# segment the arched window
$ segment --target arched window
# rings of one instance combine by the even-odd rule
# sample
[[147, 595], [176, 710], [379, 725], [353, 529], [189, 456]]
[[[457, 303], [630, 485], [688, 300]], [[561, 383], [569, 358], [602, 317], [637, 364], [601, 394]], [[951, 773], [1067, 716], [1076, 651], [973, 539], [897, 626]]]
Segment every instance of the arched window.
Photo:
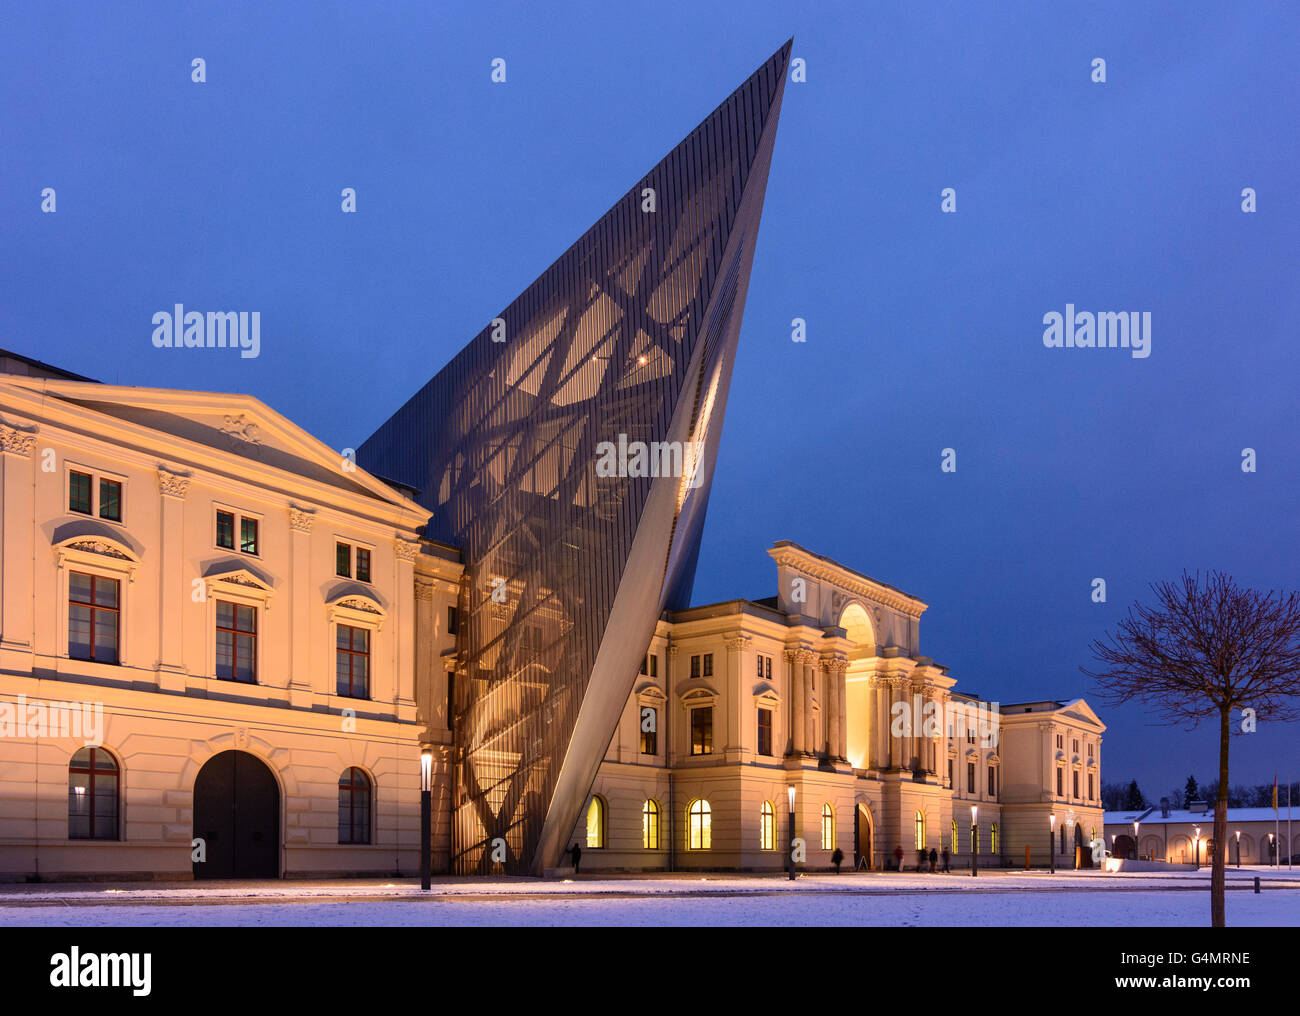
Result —
[[711, 849], [711, 812], [709, 801], [698, 799], [690, 803], [688, 810], [688, 848], [692, 850], [704, 850]]
[[370, 779], [364, 771], [354, 766], [344, 771], [339, 781], [338, 843], [343, 844], [367, 844], [371, 842], [371, 821], [372, 787]]
[[996, 855], [999, 851], [999, 832], [997, 823], [993, 823], [991, 827], [991, 852]]
[[658, 803], [652, 799], [647, 799], [643, 805], [642, 813], [643, 837], [643, 849], [654, 850], [659, 849], [659, 820], [660, 812]]
[[776, 837], [775, 812], [772, 803], [764, 801], [761, 807], [760, 832], [760, 848], [764, 850], [772, 850], [776, 848]]
[[586, 848], [591, 849], [600, 849], [606, 847], [605, 832], [605, 807], [603, 799], [598, 796], [593, 796], [588, 809], [587, 815]]
[[822, 813], [821, 828], [822, 850], [833, 850], [835, 846], [834, 812], [831, 804], [827, 803], [823, 805]]
[[68, 833], [69, 839], [90, 839], [115, 840], [119, 838], [119, 767], [112, 755], [101, 747], [85, 747], [76, 752], [69, 765]]
[[925, 816], [923, 811], [917, 811], [915, 814], [915, 848], [919, 850], [925, 849], [926, 845], [926, 839]]
[[951, 849], [953, 853], [957, 853], [959, 844], [958, 827], [956, 819], [954, 818], [951, 824]]

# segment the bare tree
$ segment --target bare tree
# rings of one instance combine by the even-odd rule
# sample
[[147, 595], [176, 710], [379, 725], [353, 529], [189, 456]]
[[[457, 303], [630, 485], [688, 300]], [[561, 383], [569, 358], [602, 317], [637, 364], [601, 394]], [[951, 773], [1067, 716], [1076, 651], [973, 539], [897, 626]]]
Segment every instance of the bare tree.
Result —
[[1184, 572], [1179, 581], [1152, 584], [1155, 605], [1134, 604], [1115, 632], [1091, 643], [1091, 652], [1102, 668], [1097, 671], [1081, 668], [1097, 682], [1101, 699], [1117, 705], [1139, 700], [1169, 724], [1197, 727], [1202, 720], [1217, 718], [1219, 729], [1219, 762], [1214, 823], [1215, 850], [1211, 878], [1211, 916], [1213, 927], [1225, 925], [1224, 893], [1229, 775], [1229, 748], [1233, 710], [1253, 710], [1257, 722], [1280, 722], [1300, 716], [1296, 695], [1300, 695], [1300, 593], [1264, 592], [1238, 586], [1230, 576], [1213, 570], [1204, 578]]

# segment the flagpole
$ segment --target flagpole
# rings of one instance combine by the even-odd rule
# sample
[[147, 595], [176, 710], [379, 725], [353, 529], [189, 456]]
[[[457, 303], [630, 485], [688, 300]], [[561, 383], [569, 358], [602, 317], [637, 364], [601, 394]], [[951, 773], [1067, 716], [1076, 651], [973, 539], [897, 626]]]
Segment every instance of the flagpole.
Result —
[[1278, 798], [1277, 794], [1278, 784], [1277, 776], [1275, 773], [1275, 784], [1273, 790], [1272, 803], [1275, 814], [1275, 849], [1274, 853], [1275, 867], [1280, 867], [1280, 834], [1279, 821]]
[[1291, 858], [1296, 852], [1294, 842], [1292, 839], [1291, 814], [1291, 790], [1294, 783], [1289, 783], [1288, 788], [1288, 870], [1292, 868]]

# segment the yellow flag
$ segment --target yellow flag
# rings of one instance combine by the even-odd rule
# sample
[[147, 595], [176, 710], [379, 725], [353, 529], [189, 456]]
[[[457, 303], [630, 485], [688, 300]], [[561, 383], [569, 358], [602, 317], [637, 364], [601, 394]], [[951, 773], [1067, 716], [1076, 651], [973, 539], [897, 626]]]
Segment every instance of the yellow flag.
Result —
[[1275, 773], [1275, 780], [1272, 795], [1272, 807], [1276, 815], [1278, 811], [1278, 788], [1277, 777]]

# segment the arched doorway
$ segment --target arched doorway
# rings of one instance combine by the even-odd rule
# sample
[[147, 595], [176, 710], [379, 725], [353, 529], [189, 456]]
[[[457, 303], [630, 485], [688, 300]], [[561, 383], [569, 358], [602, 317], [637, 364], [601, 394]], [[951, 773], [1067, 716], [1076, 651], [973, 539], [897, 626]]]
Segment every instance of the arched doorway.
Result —
[[1122, 859], [1127, 859], [1135, 857], [1134, 844], [1132, 837], [1127, 834], [1121, 834], [1116, 836], [1113, 842], [1112, 851], [1114, 857]]
[[272, 771], [259, 759], [245, 752], [231, 750], [216, 755], [203, 766], [195, 779], [193, 796], [194, 838], [202, 840], [204, 860], [193, 862], [194, 879], [229, 878], [274, 878], [279, 876], [279, 789]]
[[858, 804], [855, 813], [855, 870], [864, 866], [867, 870], [874, 870], [873, 839], [870, 813], [864, 804]]

